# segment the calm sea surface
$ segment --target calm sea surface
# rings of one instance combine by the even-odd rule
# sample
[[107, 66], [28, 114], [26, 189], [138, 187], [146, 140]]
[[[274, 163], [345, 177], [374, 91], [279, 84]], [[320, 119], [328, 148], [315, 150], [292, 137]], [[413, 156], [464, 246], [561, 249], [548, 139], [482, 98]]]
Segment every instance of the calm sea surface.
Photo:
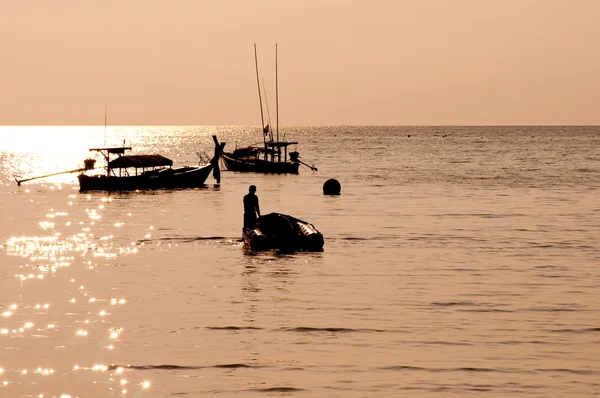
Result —
[[[302, 165], [299, 175], [265, 175], [224, 172], [219, 187], [210, 176], [204, 189], [123, 193], [79, 193], [74, 173], [17, 185], [12, 176], [31, 177], [81, 167], [90, 147], [104, 146], [104, 127], [0, 127], [0, 397], [385, 397], [453, 397], [476, 396], [515, 397], [586, 397], [600, 394], [600, 127], [344, 127], [285, 128], [286, 139], [297, 141], [302, 160], [319, 168], [317, 173]], [[213, 152], [211, 134], [226, 142], [226, 150], [261, 140], [257, 127], [178, 127], [109, 127], [105, 137], [108, 145], [132, 144], [135, 153], [159, 153], [173, 159], [176, 165], [198, 164], [198, 151]], [[325, 236], [324, 252], [306, 254], [248, 253], [241, 244], [242, 198], [250, 184], [256, 184], [262, 211], [286, 213], [313, 223]], [[323, 182], [334, 177], [342, 184], [341, 196], [322, 196]]]

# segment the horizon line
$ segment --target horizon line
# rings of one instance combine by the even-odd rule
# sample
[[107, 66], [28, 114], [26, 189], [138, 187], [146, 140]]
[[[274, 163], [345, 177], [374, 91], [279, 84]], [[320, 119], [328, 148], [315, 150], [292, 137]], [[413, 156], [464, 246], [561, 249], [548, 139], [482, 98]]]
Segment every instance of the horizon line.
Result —
[[[600, 124], [340, 124], [306, 125], [300, 125], [290, 124], [279, 127], [350, 127], [418, 127], [600, 127]], [[200, 124], [114, 124], [107, 126], [100, 124], [17, 124], [13, 125], [0, 125], [0, 128], [7, 127], [104, 127], [197, 127], [251, 127], [260, 128], [260, 125], [232, 124], [208, 124], [204, 125]]]

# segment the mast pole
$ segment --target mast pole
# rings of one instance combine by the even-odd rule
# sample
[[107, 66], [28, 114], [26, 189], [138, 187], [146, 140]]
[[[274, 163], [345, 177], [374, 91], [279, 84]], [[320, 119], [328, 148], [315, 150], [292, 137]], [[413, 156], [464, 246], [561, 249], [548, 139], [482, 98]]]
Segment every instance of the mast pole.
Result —
[[[265, 87], [264, 78], [261, 78], [262, 82], [262, 91], [263, 95], [265, 98], [265, 104], [267, 112], [266, 116], [267, 120], [266, 120], [268, 125], [272, 124], [271, 123], [270, 114], [270, 110], [268, 104], [268, 99]], [[273, 141], [273, 136], [272, 131], [269, 127], [269, 129], [268, 133], [270, 141]]]
[[275, 67], [276, 77], [276, 125], [277, 141], [279, 141], [279, 117], [278, 98], [278, 77], [277, 58], [278, 60], [277, 53], [277, 42], [276, 44], [276, 63]]
[[261, 116], [261, 125], [263, 137], [263, 141], [264, 141], [266, 146], [266, 140], [264, 132], [265, 125], [264, 124], [264, 116], [263, 112], [262, 99], [260, 87], [260, 83], [258, 67], [257, 54], [256, 43], [254, 43], [255, 64], [257, 81], [258, 91], [259, 97], [259, 101]]
[[104, 130], [104, 147], [106, 147], [106, 138], [107, 120], [107, 101], [105, 101], [105, 107]]

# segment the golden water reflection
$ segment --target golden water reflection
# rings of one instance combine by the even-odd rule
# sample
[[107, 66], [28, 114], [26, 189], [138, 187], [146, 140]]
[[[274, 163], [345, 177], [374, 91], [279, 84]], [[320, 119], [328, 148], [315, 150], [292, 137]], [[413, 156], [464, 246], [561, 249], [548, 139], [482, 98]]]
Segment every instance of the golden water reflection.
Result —
[[[88, 195], [84, 196], [68, 194], [64, 205], [70, 208], [69, 213], [56, 205], [41, 213], [37, 222], [32, 225], [39, 232], [10, 237], [3, 247], [7, 256], [13, 259], [10, 266], [20, 271], [14, 273], [14, 284], [4, 291], [3, 300], [7, 300], [9, 291], [13, 298], [9, 303], [0, 303], [0, 339], [4, 348], [0, 361], [0, 396], [14, 396], [23, 392], [46, 389], [43, 381], [34, 377], [71, 377], [75, 374], [88, 371], [94, 373], [107, 374], [104, 382], [90, 381], [96, 387], [107, 388], [106, 395], [117, 393], [123, 396], [150, 389], [150, 380], [124, 377], [124, 368], [113, 369], [102, 363], [87, 366], [73, 365], [70, 372], [60, 368], [64, 356], [88, 357], [92, 363], [93, 358], [106, 358], [104, 352], [113, 353], [125, 334], [124, 328], [110, 321], [111, 315], [128, 302], [127, 298], [94, 292], [93, 280], [101, 275], [102, 266], [119, 257], [137, 253], [136, 244], [117, 242], [118, 230], [127, 226], [124, 220], [105, 222], [102, 214], [111, 206], [112, 198]], [[47, 390], [30, 396], [76, 397], [82, 395], [66, 392], [52, 392], [53, 383], [47, 386]], [[51, 358], [52, 365], [39, 363], [41, 358]], [[76, 202], [85, 204], [77, 212]], [[108, 312], [107, 305], [116, 309]], [[85, 383], [88, 378], [80, 378]]]

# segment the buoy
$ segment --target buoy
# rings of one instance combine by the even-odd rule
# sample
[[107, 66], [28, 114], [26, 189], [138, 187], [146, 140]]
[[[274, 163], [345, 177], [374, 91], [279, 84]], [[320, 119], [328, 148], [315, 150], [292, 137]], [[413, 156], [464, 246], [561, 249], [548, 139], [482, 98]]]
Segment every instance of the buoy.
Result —
[[323, 194], [326, 195], [340, 195], [341, 190], [341, 186], [339, 182], [335, 179], [329, 179], [324, 183], [323, 188]]

